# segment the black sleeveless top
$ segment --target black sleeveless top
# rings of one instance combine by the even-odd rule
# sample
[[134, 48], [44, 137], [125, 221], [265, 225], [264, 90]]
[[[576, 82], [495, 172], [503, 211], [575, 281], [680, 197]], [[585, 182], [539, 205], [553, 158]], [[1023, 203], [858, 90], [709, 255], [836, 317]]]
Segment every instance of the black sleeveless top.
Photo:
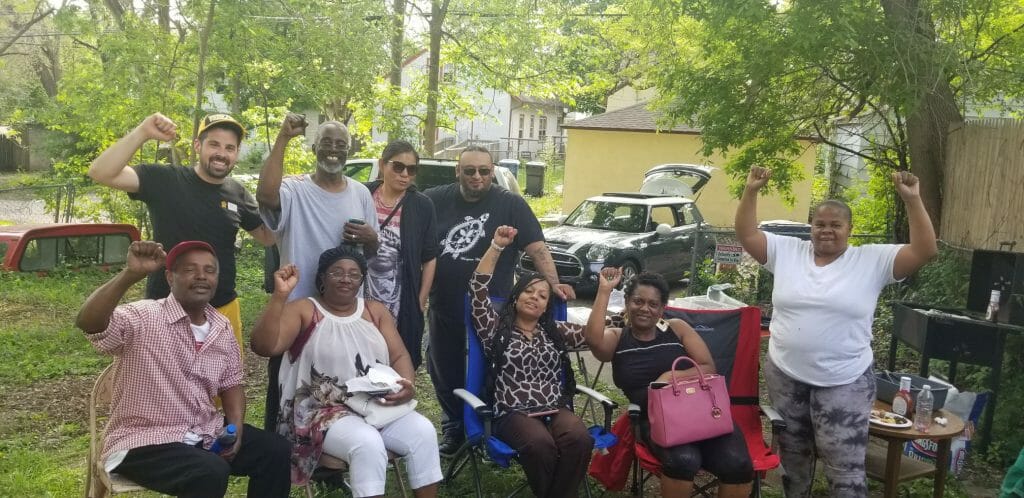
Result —
[[[622, 390], [631, 403], [639, 404], [642, 410], [646, 411], [648, 385], [671, 368], [673, 361], [678, 357], [686, 354], [686, 350], [676, 334], [670, 326], [664, 331], [658, 330], [651, 341], [639, 341], [632, 333], [630, 327], [622, 328], [619, 341], [612, 359], [613, 383]], [[688, 362], [679, 367], [685, 369], [692, 367]]]

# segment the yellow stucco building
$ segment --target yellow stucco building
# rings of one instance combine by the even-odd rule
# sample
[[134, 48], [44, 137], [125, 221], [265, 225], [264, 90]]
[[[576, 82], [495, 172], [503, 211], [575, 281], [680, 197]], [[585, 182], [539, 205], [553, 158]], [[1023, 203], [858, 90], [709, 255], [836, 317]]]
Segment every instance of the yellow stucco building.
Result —
[[[684, 163], [720, 167], [725, 164], [727, 158], [717, 155], [705, 158], [701, 153], [702, 144], [699, 130], [679, 125], [669, 130], [657, 131], [657, 114], [647, 109], [645, 102], [569, 123], [564, 126], [568, 134], [566, 153], [562, 211], [567, 214], [586, 198], [606, 192], [637, 192], [641, 184], [644, 172], [656, 165], [670, 163]], [[810, 140], [801, 140], [802, 152], [795, 160], [804, 167], [804, 180], [794, 184], [792, 193], [796, 200], [795, 206], [788, 206], [777, 196], [762, 197], [758, 204], [758, 216], [760, 220], [782, 219], [807, 222], [817, 144]], [[707, 185], [698, 193], [697, 204], [709, 224], [731, 227], [738, 201], [727, 191], [730, 179], [721, 169], [716, 169]]]

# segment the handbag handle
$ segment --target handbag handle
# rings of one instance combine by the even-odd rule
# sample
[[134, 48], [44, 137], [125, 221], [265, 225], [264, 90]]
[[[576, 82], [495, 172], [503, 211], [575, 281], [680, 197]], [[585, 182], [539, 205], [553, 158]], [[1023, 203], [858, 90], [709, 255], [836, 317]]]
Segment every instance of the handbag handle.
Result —
[[705, 381], [703, 372], [699, 365], [691, 358], [687, 356], [678, 356], [673, 362], [671, 369], [671, 384], [675, 395], [679, 394], [677, 385], [676, 372], [677, 365], [682, 360], [689, 361], [696, 369], [698, 373], [697, 378], [702, 390], [709, 390], [710, 388]]
[[674, 396], [679, 396], [680, 392], [676, 382], [676, 367], [681, 360], [689, 361], [696, 369], [698, 373], [697, 377], [701, 390], [706, 391], [710, 397], [712, 408], [712, 416], [717, 419], [721, 416], [722, 412], [717, 403], [714, 391], [705, 379], [704, 373], [698, 364], [691, 358], [687, 356], [679, 356], [673, 362], [671, 370], [671, 383]]

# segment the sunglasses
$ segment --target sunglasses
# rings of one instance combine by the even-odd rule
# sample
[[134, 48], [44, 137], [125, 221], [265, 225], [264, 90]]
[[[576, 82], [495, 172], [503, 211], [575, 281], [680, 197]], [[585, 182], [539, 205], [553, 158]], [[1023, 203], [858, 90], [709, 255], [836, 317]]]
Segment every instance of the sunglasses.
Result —
[[478, 168], [470, 167], [464, 167], [462, 170], [463, 175], [471, 177], [478, 173], [483, 177], [489, 176], [493, 170], [491, 168], [483, 167]]
[[416, 176], [418, 172], [419, 166], [415, 164], [410, 165], [397, 161], [391, 160], [386, 163], [390, 164], [396, 174], [401, 174], [407, 171], [409, 176]]

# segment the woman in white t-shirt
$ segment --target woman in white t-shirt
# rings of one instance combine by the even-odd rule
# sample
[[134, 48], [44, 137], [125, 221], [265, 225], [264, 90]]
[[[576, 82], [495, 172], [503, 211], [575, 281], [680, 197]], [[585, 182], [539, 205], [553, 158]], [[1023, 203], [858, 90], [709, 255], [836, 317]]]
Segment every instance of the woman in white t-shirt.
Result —
[[780, 439], [780, 454], [786, 473], [784, 480], [785, 496], [809, 496], [812, 478], [814, 448], [823, 462], [832, 497], [866, 497], [865, 466], [869, 411], [875, 398], [875, 380], [872, 370], [871, 325], [879, 294], [886, 285], [902, 280], [928, 262], [937, 253], [936, 236], [920, 196], [918, 178], [907, 172], [893, 173], [893, 183], [907, 210], [911, 243], [903, 245], [875, 244], [852, 247], [847, 243], [852, 227], [851, 211], [843, 201], [824, 201], [812, 213], [811, 241], [762, 232], [757, 228], [756, 205], [757, 193], [767, 182], [772, 171], [759, 167], [752, 167], [734, 220], [737, 236], [746, 251], [774, 275], [773, 310], [769, 348], [764, 373], [772, 403], [788, 424]]

